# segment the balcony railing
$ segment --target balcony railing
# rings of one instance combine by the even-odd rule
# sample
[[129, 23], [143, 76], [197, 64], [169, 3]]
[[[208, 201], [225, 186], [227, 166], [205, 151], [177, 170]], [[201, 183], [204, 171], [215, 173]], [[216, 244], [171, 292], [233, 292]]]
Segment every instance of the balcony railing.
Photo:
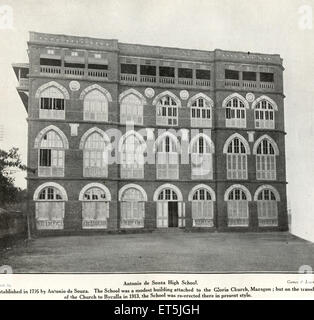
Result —
[[123, 81], [133, 82], [137, 82], [137, 75], [135, 74], [120, 74], [120, 80]]
[[197, 86], [210, 87], [210, 80], [202, 79], [196, 79], [196, 84]]
[[193, 84], [193, 79], [189, 78], [178, 78], [178, 84], [184, 85], [187, 86], [192, 86]]
[[104, 70], [90, 70], [89, 68], [88, 72], [88, 76], [90, 77], [99, 78], [108, 78], [108, 72]]
[[40, 72], [42, 73], [54, 75], [59, 74], [61, 74], [61, 67], [57, 66], [40, 66]]
[[260, 87], [264, 89], [274, 89], [274, 83], [270, 82], [260, 82]]
[[64, 70], [65, 75], [77, 76], [81, 77], [84, 76], [84, 69], [80, 68], [65, 67]]
[[160, 83], [169, 84], [175, 84], [175, 78], [173, 77], [160, 77], [159, 79]]
[[41, 74], [50, 75], [64, 75], [67, 77], [82, 78], [86, 76], [88, 77], [97, 78], [107, 79], [108, 77], [108, 72], [107, 70], [87, 69], [79, 68], [65, 67], [63, 68], [59, 66], [40, 66], [40, 72]]
[[225, 82], [225, 86], [228, 87], [240, 87], [240, 82], [241, 81], [237, 80], [226, 79]]
[[151, 83], [156, 83], [156, 77], [154, 76], [145, 75], [141, 75], [140, 78], [140, 82]]
[[120, 75], [120, 81], [127, 82], [137, 82], [149, 84], [159, 84], [167, 86], [169, 85], [172, 86], [179, 85], [187, 87], [191, 87], [195, 86], [200, 87], [206, 87], [206, 88], [210, 87], [211, 83], [211, 81], [206, 79], [184, 78], [169, 77], [161, 76], [142, 75], [134, 74], [127, 74], [123, 73], [121, 74]]
[[269, 89], [274, 90], [275, 88], [275, 86], [273, 82], [265, 82], [253, 81], [241, 80], [237, 80], [225, 79], [225, 87], [237, 87], [237, 88], [241, 87], [245, 89]]
[[248, 88], [256, 88], [257, 86], [257, 82], [255, 81], [243, 81], [243, 87]]

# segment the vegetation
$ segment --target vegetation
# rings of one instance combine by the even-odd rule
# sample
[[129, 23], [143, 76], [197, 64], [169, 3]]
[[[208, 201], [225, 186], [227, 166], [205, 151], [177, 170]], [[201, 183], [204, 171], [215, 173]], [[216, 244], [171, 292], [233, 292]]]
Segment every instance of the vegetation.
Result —
[[27, 170], [27, 168], [22, 162], [17, 148], [13, 148], [8, 151], [0, 150], [0, 207], [14, 207], [15, 204], [22, 203], [26, 198], [26, 190], [22, 190], [14, 185], [14, 180], [15, 180], [13, 176], [14, 170]]

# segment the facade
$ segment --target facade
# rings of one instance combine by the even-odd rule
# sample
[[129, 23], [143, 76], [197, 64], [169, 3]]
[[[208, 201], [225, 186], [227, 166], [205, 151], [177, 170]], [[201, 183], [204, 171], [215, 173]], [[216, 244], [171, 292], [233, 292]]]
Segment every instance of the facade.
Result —
[[211, 51], [193, 50], [121, 43], [116, 40], [109, 40], [31, 32], [28, 44], [29, 64], [12, 64], [19, 81], [18, 91], [28, 113], [28, 167], [35, 169], [28, 173], [29, 209], [33, 231], [39, 233], [87, 232], [94, 230], [100, 232], [130, 230], [152, 230], [162, 228], [179, 228], [202, 231], [243, 231], [288, 230], [286, 194], [283, 67], [280, 55], [225, 51], [218, 49]]

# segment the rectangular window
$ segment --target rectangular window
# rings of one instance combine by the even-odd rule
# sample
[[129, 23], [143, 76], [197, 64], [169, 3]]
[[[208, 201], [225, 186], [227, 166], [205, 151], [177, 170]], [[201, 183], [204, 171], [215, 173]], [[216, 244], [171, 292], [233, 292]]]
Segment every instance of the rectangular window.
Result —
[[40, 58], [40, 65], [51, 66], [61, 66], [61, 60], [59, 59], [54, 59]]
[[256, 72], [248, 72], [244, 71], [243, 74], [243, 80], [248, 81], [256, 81]]
[[225, 70], [225, 79], [239, 80], [239, 71], [232, 70], [226, 69]]
[[227, 179], [247, 179], [247, 156], [244, 154], [227, 154]]
[[181, 78], [191, 78], [194, 76], [192, 75], [193, 73], [192, 69], [184, 68], [179, 68], [178, 71], [178, 77]]
[[161, 77], [175, 77], [175, 68], [171, 67], [161, 66], [159, 68], [159, 73]]
[[51, 150], [49, 149], [40, 149], [40, 156], [39, 163], [40, 166], [49, 167], [51, 166]]
[[84, 64], [77, 63], [73, 63], [65, 62], [65, 67], [74, 68], [83, 68], [84, 70], [85, 66]]
[[64, 99], [56, 98], [52, 98], [42, 97], [41, 100], [40, 108], [43, 110], [64, 110]]
[[261, 72], [260, 75], [260, 81], [263, 82], [274, 82], [274, 74], [272, 73]]
[[103, 70], [108, 70], [108, 65], [102, 64], [88, 64], [88, 69], [92, 69]]
[[120, 65], [121, 71], [121, 73], [128, 74], [137, 74], [137, 65], [135, 64], [122, 64]]
[[276, 156], [274, 155], [256, 155], [256, 168], [257, 180], [276, 180]]
[[145, 65], [140, 65], [140, 74], [143, 75], [156, 76], [156, 68], [155, 66]]
[[205, 70], [197, 69], [196, 72], [196, 79], [199, 79], [210, 80], [211, 76], [211, 74], [210, 70]]

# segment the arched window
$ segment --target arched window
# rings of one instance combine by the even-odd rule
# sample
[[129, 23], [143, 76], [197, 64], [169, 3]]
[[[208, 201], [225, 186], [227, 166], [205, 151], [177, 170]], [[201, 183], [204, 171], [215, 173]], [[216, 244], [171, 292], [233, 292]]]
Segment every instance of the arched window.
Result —
[[179, 189], [171, 185], [166, 184], [162, 186], [157, 189], [154, 196], [154, 200], [157, 201], [157, 228], [178, 227], [185, 227], [185, 205], [182, 200], [182, 195]]
[[242, 100], [238, 97], [232, 97], [226, 104], [226, 127], [246, 128], [246, 111], [245, 106]]
[[44, 185], [37, 188], [34, 194], [35, 207], [36, 213], [35, 217], [36, 221], [36, 228], [39, 230], [59, 229], [63, 229], [64, 223], [65, 201], [67, 201], [67, 197], [65, 191], [62, 187], [55, 183], [45, 183]]
[[198, 98], [192, 103], [191, 108], [191, 126], [194, 127], [205, 127], [207, 128], [212, 126], [212, 110], [209, 101], [203, 98]]
[[248, 201], [250, 200], [248, 195], [248, 191], [247, 191], [240, 187], [233, 187], [227, 191], [227, 200], [228, 222], [228, 226], [230, 227], [243, 226], [247, 227], [249, 224], [249, 216]]
[[212, 153], [214, 152], [212, 144], [210, 138], [202, 134], [200, 134], [192, 139], [191, 144], [191, 175], [192, 179], [213, 179]]
[[143, 104], [140, 98], [134, 94], [131, 93], [126, 96], [121, 100], [120, 115], [120, 122], [122, 123], [131, 122], [135, 124], [142, 125], [143, 123]]
[[179, 162], [178, 145], [178, 141], [175, 136], [167, 135], [162, 136], [161, 136], [159, 140], [156, 141], [157, 147], [156, 159], [157, 165], [157, 179], [179, 179]]
[[240, 137], [236, 136], [228, 143], [227, 152], [227, 179], [246, 179], [248, 178], [247, 169], [247, 149], [244, 143]]
[[109, 190], [100, 184], [96, 183], [91, 184], [86, 186], [82, 191], [80, 195], [80, 199], [82, 202], [82, 229], [107, 229], [107, 220], [109, 217], [109, 201], [111, 200]]
[[51, 86], [41, 91], [40, 96], [40, 103], [39, 118], [54, 119], [65, 119], [65, 99], [63, 94], [61, 90], [54, 86]]
[[275, 114], [273, 105], [268, 101], [265, 99], [262, 100], [256, 104], [255, 109], [255, 128], [268, 129], [274, 129], [275, 127]]
[[108, 103], [107, 99], [103, 93], [96, 89], [95, 89], [91, 91], [90, 91], [85, 95], [84, 100], [84, 120], [99, 121], [108, 121]]
[[121, 211], [120, 228], [144, 228], [145, 208], [145, 201], [147, 200], [145, 192], [135, 186], [130, 186], [126, 188], [121, 193], [120, 206], [121, 204]]
[[215, 199], [213, 191], [206, 186], [201, 185], [195, 187], [189, 195], [189, 199], [192, 203], [192, 211], [193, 227], [213, 227], [214, 225], [213, 218], [214, 220], [214, 213], [213, 204]]
[[260, 180], [276, 180], [276, 154], [275, 149], [273, 145], [269, 139], [265, 138], [260, 141], [256, 143], [258, 143], [256, 151], [256, 169], [257, 179]]
[[177, 103], [174, 98], [168, 95], [165, 95], [158, 100], [156, 108], [156, 125], [174, 126], [178, 125], [178, 107]]
[[64, 176], [64, 145], [62, 140], [58, 133], [53, 130], [51, 130], [43, 134], [40, 141], [39, 148], [39, 158], [38, 177], [51, 177], [53, 176], [60, 177]]
[[121, 178], [135, 178], [140, 179], [144, 178], [144, 158], [145, 142], [141, 139], [140, 139], [136, 133], [132, 133], [128, 135], [122, 136], [121, 157]]
[[277, 192], [271, 188], [265, 187], [260, 190], [261, 191], [257, 190], [257, 197], [256, 202], [257, 200], [258, 220], [258, 224], [260, 227], [277, 226], [278, 226], [278, 217], [277, 204], [277, 200], [279, 196], [275, 197]]
[[99, 131], [91, 132], [85, 141], [83, 155], [84, 153], [83, 168], [83, 177], [107, 177], [108, 173], [108, 141], [106, 141], [103, 135]]

